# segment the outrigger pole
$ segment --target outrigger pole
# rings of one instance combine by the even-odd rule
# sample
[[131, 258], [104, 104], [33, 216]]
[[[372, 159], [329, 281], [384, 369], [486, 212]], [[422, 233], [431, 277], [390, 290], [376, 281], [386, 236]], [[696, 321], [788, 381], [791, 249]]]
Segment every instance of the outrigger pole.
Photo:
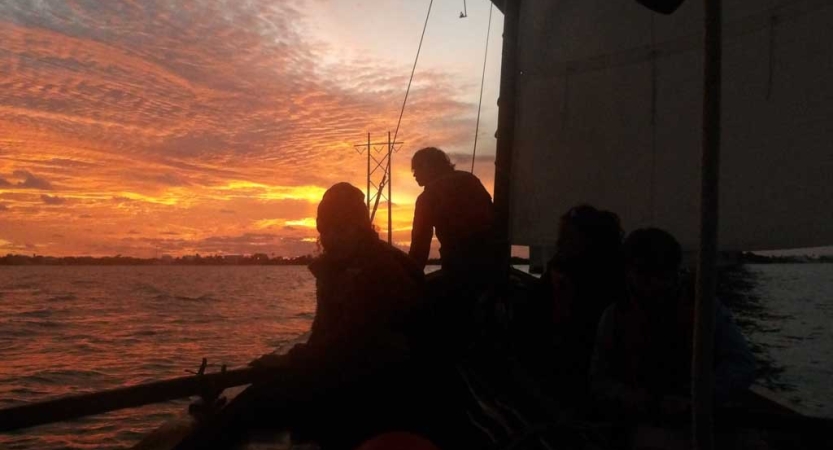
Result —
[[230, 387], [246, 385], [256, 382], [274, 380], [280, 378], [280, 371], [260, 368], [245, 368], [204, 374], [206, 364], [204, 359], [203, 364], [196, 375], [182, 377], [119, 388], [93, 393], [83, 394], [17, 406], [0, 410], [0, 432], [4, 432], [118, 410], [194, 396], [200, 396], [209, 408], [219, 397], [223, 390]]

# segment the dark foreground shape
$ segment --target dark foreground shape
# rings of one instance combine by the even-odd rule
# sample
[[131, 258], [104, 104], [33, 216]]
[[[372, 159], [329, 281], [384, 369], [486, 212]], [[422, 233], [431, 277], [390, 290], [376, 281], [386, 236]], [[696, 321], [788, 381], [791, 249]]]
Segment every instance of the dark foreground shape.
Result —
[[653, 11], [658, 12], [664, 14], [670, 14], [677, 10], [685, 0], [637, 0], [637, 2], [650, 9]]
[[0, 410], [0, 432], [10, 431], [24, 428], [122, 409], [135, 407], [198, 395], [214, 396], [226, 388], [249, 384], [258, 380], [270, 378], [272, 375], [261, 370], [246, 368], [210, 374], [202, 374], [113, 389], [95, 393], [85, 394], [28, 404]]
[[[530, 389], [516, 389], [527, 383], [523, 375], [508, 369], [508, 357], [499, 340], [472, 350], [454, 368], [459, 381], [455, 386], [460, 397], [467, 397], [469, 402], [437, 401], [424, 415], [446, 413], [449, 408], [458, 408], [469, 423], [458, 428], [460, 445], [444, 446], [430, 442], [443, 450], [470, 449], [475, 450], [568, 448], [573, 449], [625, 449], [637, 429], [618, 424], [569, 420], [558, 412], [559, 406], [542, 396], [529, 395]], [[778, 402], [772, 394], [762, 389], [755, 388], [731, 405], [715, 412], [716, 433], [739, 437], [723, 441], [723, 448], [783, 450], [792, 449], [833, 449], [833, 439], [828, 432], [833, 420], [808, 417]], [[186, 418], [161, 428], [137, 445], [134, 450], [161, 450], [194, 448], [189, 443], [200, 442], [200, 428], [193, 419]], [[299, 448], [292, 444], [288, 430], [272, 421], [273, 427], [251, 427], [236, 443], [213, 448], [254, 449]], [[513, 270], [511, 291], [508, 295], [509, 308], [523, 303], [525, 297], [531, 294], [535, 279], [524, 273]], [[684, 435], [690, 427], [690, 415], [668, 417], [648, 428]], [[318, 448], [314, 442], [307, 442], [302, 448]], [[231, 401], [228, 406], [246, 407], [239, 402]], [[225, 424], [214, 422], [211, 429], [222, 428]], [[366, 405], [356, 403], [356, 411]], [[419, 437], [414, 442], [424, 443]]]

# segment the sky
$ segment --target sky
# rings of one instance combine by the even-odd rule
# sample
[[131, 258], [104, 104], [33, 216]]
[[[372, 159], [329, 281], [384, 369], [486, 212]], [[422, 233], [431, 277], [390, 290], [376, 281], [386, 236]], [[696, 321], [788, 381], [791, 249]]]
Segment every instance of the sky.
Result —
[[[173, 2], [158, 0], [0, 1], [0, 254], [160, 256], [194, 254], [239, 254], [302, 255], [316, 252], [315, 209], [326, 187], [345, 180], [365, 190], [367, 160], [354, 146], [367, 140], [382, 141], [395, 130], [430, 0], [193, 0]], [[408, 247], [415, 199], [421, 191], [410, 173], [410, 156], [422, 146], [436, 146], [448, 151], [460, 169], [470, 170], [490, 6], [489, 0], [465, 1], [467, 18], [460, 18], [463, 0], [436, 0], [433, 4], [422, 48], [397, 140], [403, 143], [393, 157], [393, 239], [397, 245]], [[474, 172], [492, 193], [503, 14], [493, 9]], [[387, 229], [387, 206], [383, 200], [375, 219], [384, 239]]]

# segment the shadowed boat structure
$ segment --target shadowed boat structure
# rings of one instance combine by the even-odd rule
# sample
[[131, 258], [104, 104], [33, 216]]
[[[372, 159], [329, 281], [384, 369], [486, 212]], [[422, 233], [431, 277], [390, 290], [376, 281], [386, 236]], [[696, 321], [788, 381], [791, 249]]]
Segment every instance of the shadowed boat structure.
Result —
[[[500, 449], [546, 449], [550, 448], [611, 449], [625, 448], [626, 437], [635, 431], [622, 425], [600, 421], [571, 419], [563, 410], [559, 402], [547, 397], [533, 379], [516, 364], [505, 344], [511, 345], [513, 330], [510, 318], [501, 329], [503, 342], [481, 342], [469, 351], [456, 366], [456, 372], [468, 401], [461, 403], [436, 404], [436, 408], [463, 407], [469, 419], [465, 433], [479, 435], [478, 443], [467, 448]], [[827, 430], [832, 420], [808, 417], [779, 401], [777, 396], [764, 388], [754, 387], [731, 403], [716, 411], [716, 436], [731, 435], [733, 440], [729, 448], [756, 449], [828, 448], [833, 442]], [[199, 441], [200, 428], [193, 417], [183, 417], [164, 426], [135, 446], [133, 450], [149, 450], [202, 448], [193, 444]], [[247, 449], [286, 448], [317, 448], [316, 443], [307, 441], [292, 442], [288, 428], [266, 420], [242, 433], [239, 442], [224, 448]], [[515, 308], [523, 308], [525, 303], [531, 301], [537, 279], [524, 272], [513, 270], [510, 275], [511, 289], [506, 304], [495, 308], [496, 321], [507, 319]], [[663, 439], [649, 437], [659, 430], [687, 430], [690, 426], [690, 415], [664, 417], [643, 432], [649, 440]], [[238, 389], [231, 392], [232, 397], [239, 393]], [[212, 429], [223, 424], [214, 422]]]
[[[462, 401], [437, 402], [436, 411], [458, 407], [468, 419], [458, 432], [476, 438], [468, 448], [496, 449], [546, 449], [550, 448], [611, 449], [624, 448], [625, 436], [633, 432], [620, 424], [571, 418], [557, 401], [549, 397], [514, 358], [511, 346], [523, 340], [516, 338], [525, 324], [513, 319], [534, 299], [538, 279], [514, 268], [510, 273], [509, 292], [499, 301], [484, 302], [481, 306], [492, 311], [492, 320], [482, 338], [461, 357], [454, 369]], [[150, 433], [132, 448], [136, 450], [159, 450], [199, 448], [260, 449], [318, 448], [317, 442], [292, 437], [289, 427], [278, 418], [265, 416], [244, 430], [234, 430], [240, 438], [228, 444], [205, 446], [200, 434], [240, 426], [223, 422], [221, 412], [226, 408], [246, 409], [252, 397], [240, 396], [253, 383], [282, 383], [279, 373], [258, 372], [251, 369], [235, 369], [218, 373], [197, 375], [17, 407], [0, 412], [0, 425], [7, 430], [166, 400], [202, 395], [187, 412]], [[808, 417], [778, 400], [776, 395], [762, 388], [754, 387], [739, 399], [716, 412], [716, 434], [744, 430], [730, 448], [758, 449], [829, 448], [833, 441], [828, 431], [833, 421]], [[684, 430], [689, 427], [690, 416], [665, 417], [646, 433], [650, 436], [658, 430]], [[281, 348], [286, 351], [292, 344], [305, 341], [307, 334]], [[436, 272], [427, 276], [429, 282], [440, 274]], [[216, 403], [218, 398], [225, 398], [229, 401]]]
[[[454, 367], [463, 403], [435, 404], [436, 411], [459, 407], [469, 420], [459, 433], [479, 438], [466, 449], [626, 448], [627, 436], [642, 432], [650, 448], [680, 448], [681, 443], [664, 440], [663, 430], [690, 430], [693, 416], [665, 417], [637, 429], [601, 421], [571, 419], [558, 402], [549, 398], [514, 359], [519, 312], [531, 301], [537, 279], [508, 266], [510, 244], [530, 246], [534, 254], [546, 255], [553, 247], [558, 216], [573, 205], [587, 203], [618, 213], [628, 230], [648, 225], [662, 227], [678, 237], [686, 250], [701, 249], [699, 271], [708, 286], [717, 250], [751, 250], [833, 245], [833, 212], [827, 204], [833, 195], [830, 118], [833, 114], [833, 27], [833, 5], [827, 0], [736, 0], [721, 8], [717, 1], [641, 0], [492, 0], [505, 16], [494, 199], [504, 252], [504, 276], [498, 278], [496, 293], [481, 304], [489, 320], [480, 337]], [[811, 418], [780, 402], [763, 389], [754, 388], [730, 404], [712, 411], [708, 403], [709, 381], [701, 375], [695, 377], [696, 434], [699, 439], [714, 430], [718, 447], [760, 449], [833, 448], [829, 419]], [[208, 422], [213, 433], [227, 425], [211, 418], [229, 408], [248, 408], [240, 387], [229, 393], [229, 404], [192, 409], [199, 420], [189, 415], [165, 425], [135, 446], [134, 450], [195, 448]], [[103, 405], [86, 404], [92, 398], [61, 400], [49, 422], [163, 399], [149, 396], [139, 388], [123, 388]], [[291, 442], [285, 423], [264, 417], [261, 425], [244, 431], [240, 441], [224, 448], [292, 448], [316, 443]], [[163, 397], [185, 397], [202, 392], [211, 406], [222, 389], [260, 380], [246, 376], [218, 386], [171, 379], [152, 389], [174, 389]], [[44, 423], [46, 406], [28, 405], [22, 411]], [[8, 419], [6, 430], [34, 424], [22, 414], [15, 425]], [[696, 367], [709, 367], [707, 351], [696, 360]], [[701, 342], [710, 342], [708, 323], [698, 334]], [[734, 433], [731, 442], [721, 441], [726, 432]], [[0, 417], [15, 417], [15, 411], [5, 410]], [[225, 379], [243, 374], [230, 370]], [[701, 301], [697, 308], [714, 307]], [[712, 448], [704, 440], [698, 448]]]

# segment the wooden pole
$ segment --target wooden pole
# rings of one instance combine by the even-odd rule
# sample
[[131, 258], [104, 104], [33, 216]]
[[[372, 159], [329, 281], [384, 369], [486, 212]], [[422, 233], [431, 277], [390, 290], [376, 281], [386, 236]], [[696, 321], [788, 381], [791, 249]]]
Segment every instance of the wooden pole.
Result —
[[198, 395], [211, 394], [218, 394], [225, 388], [249, 384], [259, 381], [277, 379], [279, 373], [266, 369], [244, 368], [218, 373], [206, 374], [182, 377], [104, 391], [61, 398], [23, 405], [0, 410], [0, 432], [4, 432], [24, 428], [112, 411]]
[[510, 224], [510, 205], [511, 175], [515, 129], [517, 69], [517, 49], [520, 7], [521, 0], [506, 0], [503, 4], [504, 20], [500, 88], [498, 104], [499, 108], [495, 168], [494, 201], [496, 214], [497, 240], [499, 247], [499, 267], [501, 271], [498, 280], [499, 286], [505, 287], [508, 283], [511, 252], [511, 244], [509, 236]]
[[695, 450], [710, 450], [714, 448], [713, 434], [714, 386], [713, 352], [714, 344], [716, 280], [717, 276], [719, 189], [721, 86], [721, 0], [704, 0], [705, 10], [705, 34], [703, 126], [701, 170], [701, 195], [700, 246], [698, 260], [693, 360], [692, 365], [692, 431]]

